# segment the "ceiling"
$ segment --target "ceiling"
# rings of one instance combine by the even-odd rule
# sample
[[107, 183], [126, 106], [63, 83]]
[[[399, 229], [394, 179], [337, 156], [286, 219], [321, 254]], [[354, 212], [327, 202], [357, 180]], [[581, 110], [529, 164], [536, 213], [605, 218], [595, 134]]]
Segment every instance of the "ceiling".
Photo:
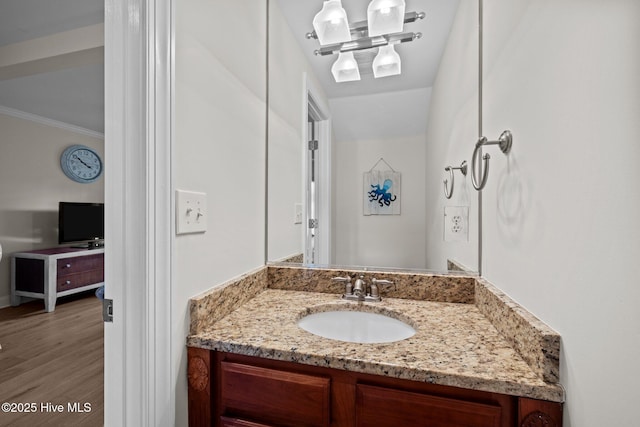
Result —
[[[378, 49], [361, 51], [364, 58], [358, 59], [362, 80], [354, 82], [335, 83], [330, 70], [338, 55], [316, 56], [312, 53], [320, 47], [316, 39], [306, 39], [305, 34], [313, 30], [312, 23], [315, 14], [322, 9], [323, 0], [276, 0], [292, 31], [329, 98], [334, 98], [430, 87], [434, 81], [455, 14], [460, 0], [406, 0], [406, 12], [425, 12], [426, 17], [413, 23], [407, 23], [404, 27], [405, 32], [422, 32], [422, 38], [395, 46], [402, 62], [402, 75], [374, 79], [370, 65]], [[347, 14], [350, 23], [366, 20], [367, 6], [371, 0], [342, 0], [342, 4]]]
[[[322, 0], [276, 0], [283, 12], [322, 85], [330, 98], [431, 87], [433, 83], [459, 0], [407, 0], [406, 11], [426, 12], [426, 19], [405, 25], [405, 31], [422, 32], [422, 38], [409, 43], [398, 45], [397, 50], [402, 60], [402, 75], [374, 80], [370, 67], [361, 65], [362, 81], [335, 84], [329, 70], [336, 58], [335, 54], [324, 57], [314, 56], [313, 51], [319, 47], [317, 40], [307, 40], [304, 35], [313, 29], [311, 23], [314, 16], [322, 7]], [[13, 109], [62, 122], [100, 133], [104, 133], [104, 64], [90, 64], [77, 67], [58, 69], [31, 75], [0, 79], [0, 109]], [[0, 49], [12, 44], [104, 22], [104, 0], [3, 0], [0, 4]], [[350, 22], [365, 20], [368, 0], [343, 0], [343, 6], [347, 12]], [[359, 54], [359, 63], [371, 62], [376, 52], [376, 48]]]
[[[78, 67], [57, 69], [52, 71], [0, 80], [0, 107], [28, 113], [69, 124], [99, 133], [104, 133], [104, 64], [90, 64]], [[104, 0], [3, 0], [0, 4], [0, 49], [17, 43], [83, 27], [102, 23], [104, 19]]]

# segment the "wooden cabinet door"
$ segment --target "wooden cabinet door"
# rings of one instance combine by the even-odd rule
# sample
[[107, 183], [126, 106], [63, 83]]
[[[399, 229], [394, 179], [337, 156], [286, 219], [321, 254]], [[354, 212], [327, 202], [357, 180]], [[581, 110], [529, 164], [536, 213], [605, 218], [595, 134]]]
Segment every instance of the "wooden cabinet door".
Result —
[[282, 426], [328, 426], [330, 418], [330, 378], [297, 373], [237, 363], [222, 362], [220, 373], [220, 393], [221, 415], [226, 417], [256, 420], [260, 423], [267, 423]]
[[479, 403], [387, 388], [358, 384], [356, 390], [356, 426], [363, 426], [381, 427], [414, 426], [447, 427], [501, 427], [501, 406]]
[[273, 427], [266, 424], [257, 423], [237, 418], [220, 417], [220, 423], [221, 427]]

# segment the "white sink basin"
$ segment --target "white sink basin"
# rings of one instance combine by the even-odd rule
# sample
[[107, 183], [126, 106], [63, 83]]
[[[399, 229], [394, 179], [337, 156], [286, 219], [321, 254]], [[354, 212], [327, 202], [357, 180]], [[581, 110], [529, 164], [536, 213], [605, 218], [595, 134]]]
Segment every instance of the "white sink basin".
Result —
[[331, 339], [356, 343], [385, 343], [403, 340], [413, 336], [416, 332], [414, 328], [406, 323], [391, 317], [381, 314], [356, 311], [346, 311], [333, 310], [308, 315], [298, 320], [298, 326], [310, 333]]

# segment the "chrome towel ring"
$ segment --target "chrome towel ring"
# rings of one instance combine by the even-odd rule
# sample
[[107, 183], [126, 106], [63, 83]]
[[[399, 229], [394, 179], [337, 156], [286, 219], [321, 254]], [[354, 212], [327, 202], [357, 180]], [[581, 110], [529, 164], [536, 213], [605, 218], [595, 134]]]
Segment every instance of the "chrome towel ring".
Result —
[[454, 174], [453, 170], [460, 170], [465, 177], [467, 174], [467, 164], [466, 160], [461, 163], [460, 167], [455, 167], [449, 166], [445, 167], [445, 171], [449, 171], [451, 184], [450, 187], [451, 187], [450, 191], [448, 187], [448, 183], [447, 179], [443, 180], [444, 188], [444, 192], [447, 199], [449, 199], [452, 197], [454, 189]]
[[476, 144], [472, 157], [471, 168], [471, 178], [474, 188], [479, 191], [483, 189], [486, 183], [488, 177], [490, 156], [488, 153], [481, 157], [484, 162], [484, 170], [479, 173], [482, 177], [479, 185], [476, 179], [476, 172], [479, 162], [478, 155], [481, 147], [489, 145], [499, 145], [500, 150], [505, 154], [508, 154], [512, 145], [512, 133], [508, 130], [504, 130], [497, 141], [488, 141], [486, 137], [481, 137]]

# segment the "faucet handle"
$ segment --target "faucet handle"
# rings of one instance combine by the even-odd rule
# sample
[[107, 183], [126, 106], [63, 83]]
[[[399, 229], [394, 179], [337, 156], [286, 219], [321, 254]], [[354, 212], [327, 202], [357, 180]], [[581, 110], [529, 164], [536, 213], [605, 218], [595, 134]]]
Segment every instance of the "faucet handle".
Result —
[[331, 279], [332, 281], [345, 282], [346, 282], [345, 287], [345, 295], [351, 295], [353, 294], [351, 280], [351, 276], [341, 277], [338, 276]]
[[395, 290], [395, 283], [389, 280], [384, 279], [380, 279], [372, 278], [371, 280], [372, 284], [377, 286], [378, 288], [380, 284], [381, 285], [389, 285], [393, 284]]

